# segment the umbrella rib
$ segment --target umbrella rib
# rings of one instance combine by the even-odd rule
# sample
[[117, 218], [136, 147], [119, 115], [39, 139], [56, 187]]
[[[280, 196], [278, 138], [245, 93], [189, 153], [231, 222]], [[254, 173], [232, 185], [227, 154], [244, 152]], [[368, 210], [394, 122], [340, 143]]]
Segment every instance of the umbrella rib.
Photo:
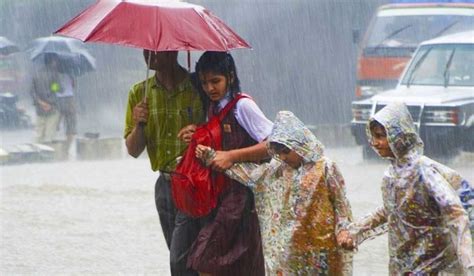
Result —
[[[79, 39], [84, 42], [88, 41], [97, 31], [100, 25], [102, 27], [102, 23], [111, 13], [118, 5], [114, 5], [116, 4], [112, 3], [117, 1], [102, 1], [98, 0], [94, 5], [89, 7], [84, 10], [79, 14], [68, 22], [67, 25], [62, 27], [58, 30], [53, 33], [58, 34]], [[87, 20], [90, 20], [89, 16], [88, 16], [91, 10], [98, 9], [103, 9], [109, 9], [102, 17], [98, 18], [93, 18], [93, 21], [100, 23], [95, 25], [87, 34], [83, 39], [80, 35], [74, 35], [64, 34], [64, 30], [70, 28], [72, 26], [78, 28], [73, 24], [78, 21], [85, 20], [84, 18], [87, 18]], [[69, 32], [74, 31], [74, 28], [66, 31], [66, 33]]]
[[99, 24], [95, 25], [93, 29], [92, 29], [84, 40], [84, 42], [89, 40], [92, 36], [96, 34], [99, 29], [103, 26], [105, 20], [111, 15], [112, 11], [118, 7], [119, 6], [115, 6], [114, 8], [110, 10], [107, 14], [100, 19]]
[[[217, 28], [213, 25], [212, 26], [212, 30], [213, 30], [212, 34], [216, 40], [220, 42], [222, 49], [224, 49], [227, 51], [229, 50], [226, 43], [221, 39], [220, 39], [218, 35], [215, 34], [215, 32], [219, 32], [220, 33]], [[208, 16], [205, 9], [202, 10], [202, 12], [199, 12], [194, 9], [194, 11], [198, 14], [200, 18], [205, 24], [209, 24], [209, 21], [205, 20], [204, 16]], [[217, 49], [208, 49], [211, 50], [219, 50]]]

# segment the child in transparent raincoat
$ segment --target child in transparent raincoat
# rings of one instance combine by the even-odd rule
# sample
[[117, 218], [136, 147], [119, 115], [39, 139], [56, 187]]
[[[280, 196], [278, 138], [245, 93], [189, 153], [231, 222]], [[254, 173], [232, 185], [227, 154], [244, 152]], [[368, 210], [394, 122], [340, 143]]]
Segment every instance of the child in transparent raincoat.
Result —
[[371, 145], [380, 156], [390, 159], [391, 163], [384, 175], [382, 185], [383, 205], [367, 216], [349, 226], [351, 236], [338, 238], [343, 246], [349, 246], [354, 243], [358, 244], [388, 227], [389, 243], [389, 275], [437, 275], [447, 273], [473, 275], [474, 259], [472, 253], [472, 244], [470, 230], [469, 217], [453, 187], [462, 189], [470, 186], [455, 171], [432, 160], [422, 154], [423, 144], [416, 131], [411, 117], [406, 106], [400, 103], [387, 106], [375, 114], [368, 123], [367, 133]]
[[[267, 275], [352, 275], [352, 254], [339, 247], [336, 238], [338, 232], [342, 231], [352, 220], [351, 208], [345, 194], [344, 180], [335, 163], [323, 155], [323, 146], [303, 123], [289, 111], [280, 111], [277, 116], [271, 134], [267, 140], [267, 146], [273, 158], [269, 163], [262, 164], [248, 163], [238, 163], [225, 172], [232, 178], [252, 188], [255, 195], [256, 208], [262, 233], [263, 246]], [[195, 153], [206, 162], [212, 161], [214, 150], [200, 145]]]

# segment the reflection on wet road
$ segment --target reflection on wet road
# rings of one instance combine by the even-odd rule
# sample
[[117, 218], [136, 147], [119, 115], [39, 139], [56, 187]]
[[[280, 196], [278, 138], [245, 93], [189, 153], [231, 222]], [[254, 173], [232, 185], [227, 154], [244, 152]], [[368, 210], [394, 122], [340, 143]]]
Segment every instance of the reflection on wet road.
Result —
[[[1, 203], [0, 212], [2, 245], [1, 249], [0, 274], [118, 274], [142, 274], [169, 275], [168, 262], [168, 251], [162, 235], [154, 204], [154, 182], [158, 175], [150, 170], [148, 160], [144, 158], [135, 159], [127, 158], [121, 160], [84, 162], [72, 161], [61, 163], [29, 164], [0, 167], [1, 185]], [[327, 155], [338, 164], [346, 180], [348, 196], [356, 219], [372, 210], [382, 202], [379, 185], [386, 163], [365, 163], [361, 160], [359, 148], [327, 149]], [[387, 238], [385, 236], [362, 244], [354, 259], [354, 275], [387, 275], [388, 254], [387, 249]], [[449, 165], [461, 172], [469, 181], [474, 181], [473, 160], [472, 155]]]

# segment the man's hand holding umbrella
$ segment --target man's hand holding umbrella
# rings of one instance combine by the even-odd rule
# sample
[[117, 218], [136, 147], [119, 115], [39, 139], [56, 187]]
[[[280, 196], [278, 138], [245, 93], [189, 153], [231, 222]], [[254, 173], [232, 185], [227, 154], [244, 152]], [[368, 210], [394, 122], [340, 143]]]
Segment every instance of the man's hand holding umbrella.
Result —
[[133, 112], [133, 118], [136, 125], [139, 125], [146, 124], [148, 120], [148, 106], [146, 102], [146, 98], [145, 98], [142, 100], [134, 107]]

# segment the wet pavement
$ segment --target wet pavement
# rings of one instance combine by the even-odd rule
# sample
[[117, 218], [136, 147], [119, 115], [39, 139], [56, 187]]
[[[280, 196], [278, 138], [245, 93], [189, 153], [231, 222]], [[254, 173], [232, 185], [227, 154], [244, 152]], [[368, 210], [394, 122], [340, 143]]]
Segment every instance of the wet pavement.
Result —
[[[162, 235], [154, 204], [154, 182], [159, 174], [151, 172], [147, 158], [132, 159], [128, 157], [123, 159], [102, 161], [74, 161], [0, 166], [1, 187], [0, 191], [1, 201], [0, 213], [1, 229], [0, 274], [5, 275], [30, 274], [84, 274], [169, 275], [168, 262], [168, 251]], [[338, 164], [346, 180], [347, 194], [353, 209], [354, 216], [358, 218], [377, 207], [382, 202], [379, 184], [386, 164], [374, 162], [367, 163], [362, 161], [359, 148], [329, 148], [326, 154]], [[384, 236], [364, 243], [354, 257], [354, 275], [387, 275], [388, 254], [387, 249], [387, 238]], [[474, 159], [472, 154], [467, 154], [449, 164], [474, 183]]]

